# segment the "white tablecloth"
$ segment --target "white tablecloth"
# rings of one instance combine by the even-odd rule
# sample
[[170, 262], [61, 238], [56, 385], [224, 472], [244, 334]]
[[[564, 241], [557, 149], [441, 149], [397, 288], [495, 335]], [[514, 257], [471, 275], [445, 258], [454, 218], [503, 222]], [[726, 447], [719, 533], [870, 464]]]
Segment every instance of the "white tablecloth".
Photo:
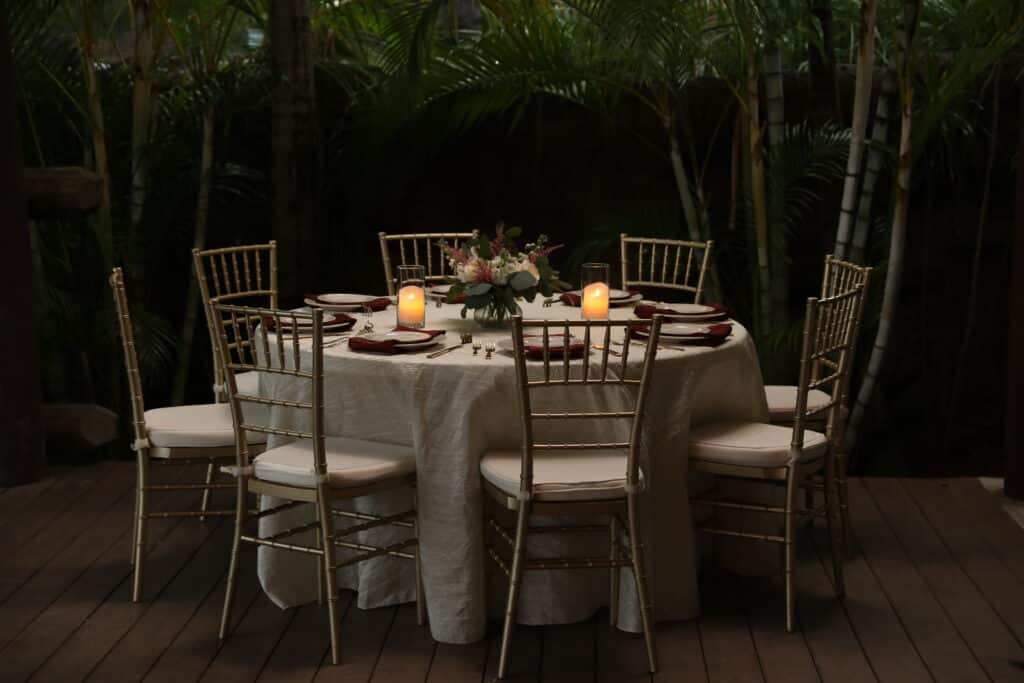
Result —
[[[436, 359], [426, 359], [426, 351], [391, 356], [352, 352], [344, 343], [325, 349], [326, 433], [413, 446], [416, 452], [421, 553], [429, 622], [433, 638], [446, 643], [469, 643], [485, 637], [489, 598], [492, 610], [504, 600], [503, 575], [487, 589], [487, 573], [501, 574], [485, 555], [482, 518], [484, 502], [477, 463], [489, 448], [518, 447], [520, 432], [513, 358], [498, 351], [491, 361], [465, 347]], [[688, 500], [686, 447], [689, 425], [723, 419], [767, 421], [767, 409], [756, 351], [747, 330], [735, 323], [732, 337], [722, 346], [659, 351], [647, 412], [641, 452], [646, 487], [640, 511], [656, 620], [695, 618], [699, 612], [694, 539]], [[608, 601], [608, 574], [602, 571], [527, 572], [520, 602], [519, 622], [529, 624], [568, 623], [587, 619]], [[338, 584], [358, 591], [358, 607], [369, 608], [414, 600], [413, 563], [383, 556], [340, 571]], [[258, 563], [259, 578], [268, 596], [282, 608], [316, 600], [315, 564], [310, 556], [260, 547]], [[509, 337], [508, 332], [486, 331], [459, 316], [460, 306], [428, 307], [427, 328], [448, 330], [447, 343], [457, 342], [461, 331], [485, 342]], [[546, 533], [531, 539], [531, 553], [602, 554], [608, 550], [606, 535], [572, 541]], [[633, 631], [641, 630], [630, 571], [622, 571], [620, 628]], [[357, 501], [355, 509], [394, 513], [409, 506], [412, 493], [394, 492]], [[544, 308], [537, 302], [523, 305], [524, 317], [577, 320], [580, 310], [558, 304]], [[312, 511], [301, 509], [260, 521], [262, 535], [307, 522]], [[261, 377], [261, 390], [297, 399], [299, 392], [291, 378]], [[372, 531], [362, 537], [375, 545], [402, 537], [402, 530]], [[394, 325], [393, 307], [372, 317], [378, 331]], [[612, 308], [614, 319], [630, 318], [632, 308]], [[274, 422], [284, 427], [292, 418], [275, 408]], [[643, 357], [642, 348], [633, 346], [635, 357]]]

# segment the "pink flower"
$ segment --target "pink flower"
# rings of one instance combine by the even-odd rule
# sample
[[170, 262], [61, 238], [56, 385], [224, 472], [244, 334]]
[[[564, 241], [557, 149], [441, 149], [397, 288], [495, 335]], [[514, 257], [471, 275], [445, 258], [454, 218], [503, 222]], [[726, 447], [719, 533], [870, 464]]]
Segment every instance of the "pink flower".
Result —
[[531, 263], [535, 263], [537, 259], [543, 256], [546, 256], [565, 245], [563, 244], [552, 246], [544, 249], [538, 250], [534, 252], [530, 255], [529, 259]]

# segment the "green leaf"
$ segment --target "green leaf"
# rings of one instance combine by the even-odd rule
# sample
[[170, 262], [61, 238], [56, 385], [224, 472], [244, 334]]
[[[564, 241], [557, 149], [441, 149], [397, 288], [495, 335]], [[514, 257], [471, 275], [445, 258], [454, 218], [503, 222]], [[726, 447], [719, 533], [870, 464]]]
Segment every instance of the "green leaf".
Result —
[[515, 273], [509, 278], [508, 282], [510, 289], [520, 292], [535, 286], [537, 283], [537, 279], [530, 273], [526, 271], [520, 271]]
[[482, 295], [467, 295], [465, 302], [465, 308], [475, 309], [484, 307], [490, 304], [493, 300], [493, 296], [490, 294], [486, 294]]
[[458, 284], [453, 284], [447, 293], [446, 298], [447, 303], [455, 303], [457, 298], [465, 292], [467, 286], [463, 283], [456, 283]]
[[476, 243], [479, 257], [483, 259], [488, 259], [492, 258], [492, 255], [489, 238], [485, 234], [480, 234], [477, 239]]
[[506, 230], [504, 234], [507, 239], [512, 239], [520, 237], [522, 234], [522, 227], [515, 226]]
[[476, 283], [466, 289], [467, 297], [476, 297], [485, 295], [489, 295], [494, 286], [489, 283]]

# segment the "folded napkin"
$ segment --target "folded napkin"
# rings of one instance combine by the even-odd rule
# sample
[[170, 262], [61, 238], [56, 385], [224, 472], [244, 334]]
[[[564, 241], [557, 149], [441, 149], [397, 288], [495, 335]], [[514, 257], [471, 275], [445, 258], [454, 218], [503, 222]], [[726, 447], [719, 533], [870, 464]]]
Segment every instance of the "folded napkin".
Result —
[[[684, 338], [676, 337], [661, 337], [662, 341], [669, 341], [680, 344], [716, 347], [726, 342], [732, 331], [732, 324], [714, 324], [709, 326], [707, 333]], [[648, 337], [642, 334], [637, 331], [646, 333], [650, 330], [648, 325], [637, 325], [631, 327], [631, 338], [646, 342]]]
[[[393, 354], [399, 351], [403, 345], [393, 340], [376, 341], [357, 336], [352, 336], [348, 341], [349, 348], [356, 351], [365, 351], [389, 354]], [[432, 337], [436, 337], [445, 334], [445, 330], [431, 330], [419, 329], [402, 326], [396, 326], [393, 331], [407, 331], [420, 332], [428, 334]]]
[[[323, 325], [325, 329], [330, 326], [333, 332], [341, 328], [347, 329], [354, 325], [356, 318], [342, 313], [333, 313], [324, 316], [323, 321]], [[274, 317], [270, 316], [263, 316], [262, 321], [265, 329], [271, 332], [275, 331], [276, 325], [276, 321]], [[301, 331], [312, 331], [312, 321], [307, 318], [295, 319]], [[281, 316], [281, 327], [286, 333], [292, 330], [292, 319], [286, 316]]]
[[[542, 360], [544, 356], [544, 348], [542, 339], [542, 335], [524, 335], [524, 350], [527, 357], [534, 360]], [[579, 341], [571, 342], [568, 346], [569, 357], [573, 359], [577, 358], [581, 358], [586, 347], [580, 339]], [[551, 340], [549, 337], [549, 346], [548, 351], [550, 359], [562, 359], [565, 348], [564, 344], [559, 346], [551, 345]]]
[[[366, 303], [374, 312], [384, 310], [391, 304], [391, 300], [387, 297], [380, 297]], [[310, 301], [314, 301], [326, 307], [336, 306], [339, 304], [333, 304], [330, 302], [321, 300], [318, 295], [308, 294], [303, 299]]]
[[[570, 306], [579, 307], [581, 304], [581, 296], [577, 294], [569, 292], [565, 292], [560, 297], [560, 301], [565, 304]], [[628, 292], [631, 297], [641, 293], [637, 290], [628, 290]]]
[[728, 316], [728, 309], [720, 304], [705, 304], [715, 310], [711, 312], [702, 314], [689, 314], [678, 312], [669, 306], [660, 306], [647, 303], [640, 303], [634, 309], [634, 314], [639, 318], [643, 318], [647, 319], [652, 317], [656, 314], [660, 314], [671, 317], [685, 318], [694, 317], [701, 317], [713, 315], [717, 315]]

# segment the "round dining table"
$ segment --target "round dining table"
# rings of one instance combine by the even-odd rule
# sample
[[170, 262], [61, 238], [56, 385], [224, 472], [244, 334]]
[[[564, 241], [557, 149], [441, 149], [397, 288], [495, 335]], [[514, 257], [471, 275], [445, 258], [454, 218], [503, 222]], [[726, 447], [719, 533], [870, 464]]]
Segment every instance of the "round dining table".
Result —
[[[439, 347], [390, 355], [354, 351], [343, 341], [329, 344], [324, 350], [325, 434], [413, 446], [417, 471], [417, 491], [371, 495], [345, 504], [353, 511], [389, 514], [407, 510], [415, 497], [424, 590], [432, 637], [443, 643], [470, 643], [484, 638], [489, 618], [497, 616], [505, 594], [505, 577], [488, 558], [485, 547], [484, 515], [487, 498], [480, 481], [479, 460], [489, 449], [518, 448], [521, 436], [515, 369], [512, 356], [500, 348], [490, 357], [468, 344], [437, 358], [427, 356]], [[768, 421], [768, 412], [756, 350], [748, 330], [733, 320], [731, 336], [719, 346], [662, 346], [657, 353], [639, 447], [644, 485], [639, 516], [655, 620], [689, 619], [698, 616], [697, 554], [688, 493], [687, 443], [690, 426], [718, 420]], [[535, 625], [581, 622], [609, 603], [608, 571], [574, 569], [525, 573], [517, 617], [518, 623]], [[358, 591], [357, 606], [366, 609], [415, 600], [414, 566], [406, 559], [381, 556], [338, 571], [339, 587]], [[258, 551], [258, 576], [267, 595], [280, 607], [298, 606], [318, 599], [315, 558], [261, 546]], [[464, 332], [486, 346], [511, 340], [510, 330], [483, 329], [455, 303], [427, 307], [427, 329], [446, 329], [442, 344], [456, 344]], [[607, 552], [607, 535], [538, 534], [529, 539], [529, 554], [600, 555]], [[640, 632], [639, 609], [629, 569], [621, 571], [619, 629]], [[580, 320], [580, 309], [557, 302], [546, 307], [539, 296], [533, 303], [521, 302], [524, 319]], [[262, 537], [312, 520], [312, 509], [298, 508], [260, 520]], [[284, 398], [309, 400], [290, 377], [263, 375], [259, 392]], [[361, 533], [360, 542], [381, 546], [401, 540], [407, 529], [377, 529]], [[376, 332], [394, 328], [397, 315], [393, 306], [371, 315], [358, 313], [357, 329], [371, 318]], [[567, 387], [565, 396], [549, 399], [564, 402], [597, 400]], [[632, 318], [633, 306], [611, 307], [609, 317], [615, 321]], [[592, 436], [603, 436], [602, 430], [622, 429], [623, 425], [594, 425]], [[270, 419], [276, 424], [289, 420], [283, 409], [275, 408]], [[632, 359], [640, 363], [644, 349], [633, 345]]]

